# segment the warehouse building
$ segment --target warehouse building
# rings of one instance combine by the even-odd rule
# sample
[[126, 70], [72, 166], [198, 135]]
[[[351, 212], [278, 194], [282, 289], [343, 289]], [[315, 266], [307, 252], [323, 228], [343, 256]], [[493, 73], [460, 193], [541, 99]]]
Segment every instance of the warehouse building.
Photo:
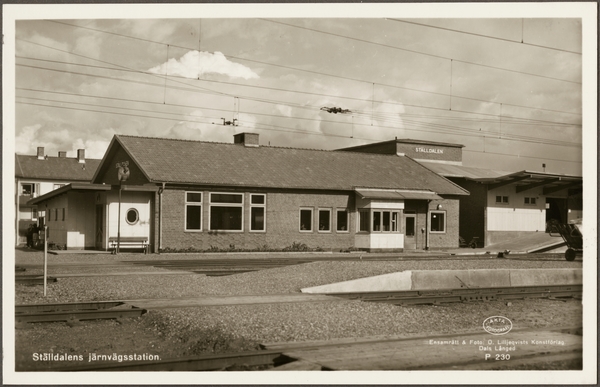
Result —
[[406, 139], [405, 138], [342, 149], [353, 152], [407, 156], [412, 158], [424, 166], [469, 191], [470, 195], [460, 197], [459, 233], [467, 243], [475, 238], [484, 246], [509, 241], [532, 234], [549, 231], [553, 222], [565, 223], [583, 216], [582, 198], [583, 180], [581, 176], [563, 175], [537, 171], [509, 171], [493, 170], [464, 166], [462, 162], [462, 151], [463, 145], [457, 144]]
[[[400, 251], [417, 249], [458, 247], [459, 200], [469, 192], [408, 157], [389, 155], [262, 146], [256, 133], [238, 133], [231, 144], [115, 135], [90, 184], [73, 184], [30, 201], [49, 210], [49, 241], [66, 244], [69, 249], [111, 249], [116, 238], [134, 243], [146, 239], [152, 251], [168, 250], [281, 249], [297, 244], [328, 250], [355, 248], [370, 251]], [[57, 208], [66, 208], [64, 215]]]

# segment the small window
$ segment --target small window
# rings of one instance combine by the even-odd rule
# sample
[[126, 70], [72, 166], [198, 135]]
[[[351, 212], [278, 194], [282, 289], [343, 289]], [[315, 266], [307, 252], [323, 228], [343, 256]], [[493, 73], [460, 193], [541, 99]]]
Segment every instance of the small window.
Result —
[[300, 231], [303, 232], [311, 232], [312, 230], [312, 218], [313, 210], [311, 209], [300, 209]]
[[525, 197], [524, 200], [524, 204], [531, 205], [536, 205], [536, 198], [534, 197]]
[[32, 184], [22, 184], [21, 187], [21, 195], [32, 195], [33, 190], [32, 186], [33, 188]]
[[251, 194], [251, 204], [265, 204], [265, 195], [261, 194]]
[[362, 232], [368, 232], [369, 230], [370, 216], [370, 211], [367, 209], [362, 209], [358, 211], [359, 231]]
[[509, 203], [509, 199], [508, 196], [496, 196], [496, 203], [508, 204]]
[[346, 210], [341, 210], [337, 209], [337, 215], [336, 230], [339, 232], [348, 232], [348, 211]]
[[54, 218], [56, 222], [57, 221], [59, 220], [58, 213], [58, 208], [55, 208], [54, 211], [54, 216], [55, 214]]
[[185, 207], [185, 231], [202, 231], [202, 192], [186, 192], [185, 195], [186, 202]]
[[266, 231], [266, 223], [265, 219], [266, 211], [266, 202], [264, 194], [250, 194], [250, 231]]
[[136, 208], [131, 208], [127, 210], [126, 215], [126, 220], [128, 224], [133, 225], [137, 224], [139, 220], [139, 214]]
[[330, 232], [331, 230], [331, 210], [329, 209], [319, 209], [319, 231], [322, 232]]
[[432, 211], [430, 214], [430, 231], [433, 233], [445, 233], [445, 212], [437, 211]]
[[32, 220], [37, 220], [38, 218], [38, 210], [36, 208], [32, 208]]
[[62, 210], [61, 213], [62, 211], [62, 216], [61, 220], [64, 221], [65, 221], [66, 217], [66, 209], [64, 208], [60, 209]]

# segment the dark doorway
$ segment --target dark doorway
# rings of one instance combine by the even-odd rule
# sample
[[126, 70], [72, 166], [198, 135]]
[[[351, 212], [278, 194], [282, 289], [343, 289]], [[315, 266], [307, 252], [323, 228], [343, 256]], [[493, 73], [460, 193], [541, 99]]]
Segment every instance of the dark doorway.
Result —
[[415, 233], [416, 225], [416, 212], [410, 212], [406, 211], [404, 215], [405, 216], [404, 233], [405, 231], [404, 238], [404, 248], [408, 250], [412, 250], [416, 249], [416, 231]]
[[97, 249], [103, 249], [104, 235], [103, 224], [104, 226], [104, 205], [96, 205], [96, 234], [95, 245]]

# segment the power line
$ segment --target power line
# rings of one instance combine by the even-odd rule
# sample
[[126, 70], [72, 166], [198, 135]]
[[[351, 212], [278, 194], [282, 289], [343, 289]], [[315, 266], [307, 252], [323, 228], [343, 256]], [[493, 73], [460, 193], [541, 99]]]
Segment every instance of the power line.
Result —
[[[445, 96], [451, 96], [450, 94], [434, 92], [399, 86], [383, 84], [360, 79], [331, 74], [276, 64], [267, 62], [227, 55], [229, 57], [238, 60], [246, 61], [281, 68], [309, 73], [364, 83], [373, 83], [379, 86], [384, 86], [436, 95]], [[67, 23], [48, 20], [55, 23], [77, 28], [81, 28], [93, 31], [151, 43], [163, 45], [167, 45], [168, 43], [159, 42], [127, 35], [86, 27], [76, 25]], [[516, 105], [504, 103], [505, 105], [539, 110], [556, 112], [568, 114], [581, 114], [577, 113], [532, 107], [523, 105]], [[473, 98], [458, 96], [458, 97], [469, 100], [490, 103], [499, 104], [500, 102], [486, 100], [482, 100]], [[194, 50], [194, 48], [170, 44], [174, 47], [190, 50]], [[263, 20], [288, 25], [288, 24], [277, 22], [267, 19], [261, 19]], [[290, 24], [289, 26], [300, 28], [307, 28], [292, 25]], [[473, 64], [475, 63], [466, 62], [454, 59], [456, 61]], [[313, 31], [327, 33], [318, 30]], [[444, 59], [452, 59], [450, 58], [441, 57]], [[369, 43], [378, 44], [373, 42]]]
[[[266, 90], [287, 92], [351, 100], [362, 102], [372, 102], [363, 98], [359, 98], [304, 91], [262, 86], [241, 84], [239, 83], [203, 79], [200, 81], [251, 88], [256, 88]], [[43, 61], [53, 63], [86, 67], [128, 72], [153, 75], [155, 74], [142, 71], [84, 64], [69, 62], [48, 60], [39, 58], [23, 57], [18, 56], [16, 58], [37, 61]], [[385, 104], [435, 110], [448, 111], [448, 108], [437, 108], [419, 105], [404, 103], [395, 103], [386, 101], [374, 100], [379, 104]], [[508, 106], [547, 111], [558, 113], [577, 115], [582, 115], [579, 113], [575, 113], [563, 111], [531, 107], [523, 105], [507, 104]], [[514, 119], [519, 119], [537, 122], [549, 123], [559, 125], [579, 125], [561, 122], [517, 117], [511, 117]], [[494, 117], [501, 117], [498, 115], [481, 113], [458, 110], [454, 109], [453, 112], [459, 112], [467, 114], [484, 115]], [[489, 103], [498, 103], [492, 101], [473, 99], [467, 97], [453, 96], [457, 98]], [[61, 71], [61, 70], [42, 67], [38, 67], [22, 64], [17, 64], [17, 66], [21, 66], [42, 69], [46, 69], [52, 71]], [[172, 78], [189, 79], [182, 76], [172, 75], [168, 76]], [[435, 93], [444, 96], [450, 96], [449, 94]], [[87, 75], [84, 73], [73, 73], [80, 75]], [[383, 86], [395, 87], [395, 86], [379, 84]], [[90, 76], [102, 77], [96, 75], [86, 74]], [[73, 72], [65, 70], [61, 72]], [[112, 77], [109, 79], [121, 79]], [[421, 90], [412, 90], [416, 92]]]
[[[439, 128], [446, 129], [440, 133], [454, 132], [455, 135], [470, 137], [485, 137], [485, 135], [478, 135], [471, 133], [468, 129], [452, 127], [443, 125], [427, 124], [417, 122], [416, 125], [417, 129], [413, 129], [405, 126], [401, 128], [382, 125], [375, 125], [375, 127], [397, 130], [428, 132], [440, 132]], [[186, 114], [181, 113], [161, 112], [150, 110], [110, 106], [77, 102], [62, 101], [24, 96], [19, 97], [49, 102], [68, 103], [76, 105], [91, 106], [104, 108], [136, 111], [162, 114], [181, 115], [186, 116]], [[565, 144], [556, 143], [558, 141], [552, 142], [539, 141], [537, 138], [522, 136], [519, 138], [511, 138], [507, 136], [500, 139], [504, 140], [526, 142], [559, 146], [578, 146], [578, 144], [562, 142]], [[169, 104], [169, 106], [174, 106], [197, 109], [199, 108], [220, 111], [228, 111], [230, 110], [203, 107]], [[141, 102], [161, 105], [160, 103], [131, 100], [121, 98], [103, 97], [99, 97], [101, 98], [140, 103]], [[290, 118], [288, 117], [262, 113], [240, 111], [245, 114], [268, 116], [279, 118]], [[319, 120], [307, 118], [292, 118], [295, 119], [335, 123], [340, 122], [327, 120]], [[54, 92], [49, 93], [68, 94], [72, 93]], [[50, 105], [41, 105], [49, 107], [61, 107]], [[79, 109], [83, 111], [90, 111], [83, 109]], [[70, 109], [77, 110], [75, 107]], [[218, 119], [216, 116], [211, 118]], [[160, 118], [152, 116], [151, 118]], [[432, 130], [422, 129], [428, 128]], [[112, 113], [103, 111], [105, 113]], [[368, 126], [364, 124], [361, 126]]]
[[460, 30], [453, 29], [414, 22], [399, 19], [391, 18], [387, 18], [387, 20], [426, 27], [429, 28], [442, 30], [486, 38], [507, 42], [513, 43], [552, 50], [574, 54], [579, 55], [583, 54], [579, 52], [552, 47], [527, 43], [521, 40], [521, 41], [503, 38], [496, 37], [488, 35], [473, 33]]
[[452, 60], [463, 63], [478, 66], [504, 71], [516, 73], [523, 75], [538, 77], [564, 82], [576, 84], [583, 84], [580, 82], [572, 81], [570, 80], [530, 73], [488, 65], [437, 55], [427, 53], [403, 48], [386, 44], [374, 42], [362, 39], [315, 29], [282, 22], [269, 19], [258, 19], [265, 21], [283, 25], [291, 27], [310, 31], [342, 38], [380, 46], [413, 53], [445, 60]]

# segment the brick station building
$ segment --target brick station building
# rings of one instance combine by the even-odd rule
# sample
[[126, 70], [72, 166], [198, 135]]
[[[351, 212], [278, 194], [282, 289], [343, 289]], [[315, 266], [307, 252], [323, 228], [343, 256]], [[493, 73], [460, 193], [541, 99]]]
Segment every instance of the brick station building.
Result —
[[[235, 134], [233, 143], [221, 143], [115, 135], [90, 184], [74, 184], [34, 199], [35, 204], [51, 209], [59, 205], [67, 209], [64, 221], [70, 222], [63, 235], [54, 231], [52, 222], [48, 221], [50, 238], [57, 238], [70, 249], [107, 249], [119, 231], [122, 238], [147, 237], [152, 251], [193, 249], [199, 250], [236, 248], [246, 250], [266, 248], [282, 249], [296, 243], [327, 250], [355, 248], [370, 251], [396, 251], [433, 248], [450, 248], [458, 246], [459, 199], [470, 193], [407, 156], [339, 151], [331, 151], [262, 146], [256, 133]], [[127, 180], [120, 182], [119, 176], [125, 163], [129, 168]], [[119, 220], [119, 193], [121, 211]]]
[[459, 233], [468, 242], [475, 236], [483, 246], [509, 241], [548, 230], [547, 224], [552, 222], [565, 223], [583, 216], [582, 196], [583, 180], [581, 176], [558, 174], [541, 171], [506, 171], [464, 166], [462, 162], [462, 145], [458, 144], [407, 139], [396, 139], [388, 141], [342, 149], [346, 151], [377, 154], [396, 155], [402, 157], [410, 157], [424, 166], [469, 191], [470, 196], [460, 196]]

